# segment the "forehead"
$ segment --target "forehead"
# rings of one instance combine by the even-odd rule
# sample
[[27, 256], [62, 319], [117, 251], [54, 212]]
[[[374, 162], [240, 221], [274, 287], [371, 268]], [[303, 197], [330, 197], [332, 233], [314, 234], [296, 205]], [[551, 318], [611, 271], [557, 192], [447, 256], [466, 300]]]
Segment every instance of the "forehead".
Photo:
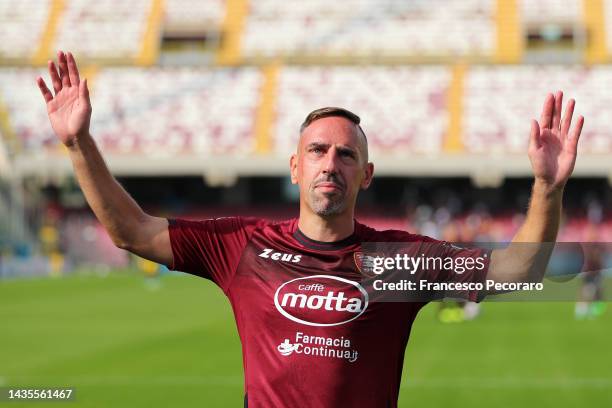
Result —
[[356, 149], [360, 148], [361, 140], [362, 137], [356, 125], [349, 120], [343, 117], [327, 117], [313, 121], [301, 134], [299, 146], [304, 147], [311, 143], [339, 144], [355, 148]]

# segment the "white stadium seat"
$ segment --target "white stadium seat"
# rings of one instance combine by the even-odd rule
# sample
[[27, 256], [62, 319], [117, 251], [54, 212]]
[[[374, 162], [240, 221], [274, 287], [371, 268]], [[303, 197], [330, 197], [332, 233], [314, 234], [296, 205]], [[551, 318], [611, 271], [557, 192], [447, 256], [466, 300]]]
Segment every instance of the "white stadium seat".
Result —
[[62, 14], [56, 39], [54, 49], [70, 50], [78, 57], [90, 59], [111, 59], [132, 58], [138, 55], [141, 50], [148, 17], [151, 7], [151, 0], [133, 0], [129, 1], [117, 0], [68, 0], [66, 4], [66, 10]]
[[47, 0], [22, 0], [18, 1], [10, 0], [0, 0], [0, 59], [31, 58], [36, 51], [37, 46], [40, 42], [46, 26], [51, 2]]
[[246, 56], [307, 55], [355, 56], [364, 55], [419, 56], [438, 55], [492, 55], [495, 43], [495, 25], [493, 15], [495, 8], [495, 0], [418, 0], [412, 1], [394, 0], [381, 2], [377, 0], [348, 0], [337, 2], [325, 0], [311, 0], [299, 2], [289, 2], [281, 0], [258, 0], [249, 2], [250, 10], [243, 36], [243, 51]]
[[165, 0], [165, 27], [166, 31], [218, 31], [221, 27], [222, 22], [225, 16], [226, 0], [209, 0], [205, 1], [197, 0]]
[[[253, 126], [259, 94], [261, 75], [259, 69], [156, 69], [116, 68], [101, 71], [93, 84], [92, 103], [94, 107], [91, 129], [103, 151], [118, 154], [140, 154], [144, 156], [171, 156], [175, 154], [225, 153], [238, 154], [249, 154], [253, 148]], [[0, 92], [7, 105], [12, 125], [25, 151], [38, 152], [57, 149], [58, 143], [49, 124], [43, 100], [35, 82], [36, 75], [47, 75], [42, 71], [27, 69], [0, 69]]]
[[582, 13], [583, 1], [579, 0], [540, 0], [536, 1], [530, 0], [521, 0], [519, 1], [521, 19], [524, 24], [549, 24], [553, 23], [560, 24], [572, 24], [581, 22], [582, 18]]
[[44, 70], [11, 68], [0, 70], [0, 98], [3, 102], [9, 116], [10, 124], [17, 136], [24, 151], [39, 151], [48, 146], [55, 146], [56, 140], [48, 119], [44, 101], [36, 84], [36, 76], [45, 75]]
[[403, 67], [287, 67], [280, 72], [275, 129], [273, 133], [275, 148], [279, 154], [295, 150], [300, 125], [311, 110], [328, 106], [336, 106], [348, 109], [361, 117], [363, 128], [367, 135], [371, 151], [387, 154], [400, 151], [404, 152], [433, 153], [439, 152], [447, 126], [446, 95], [450, 79], [450, 71], [447, 67], [433, 66]]
[[[141, 154], [146, 157], [193, 153], [250, 155], [254, 152], [256, 114], [260, 101], [263, 76], [259, 68], [242, 67], [234, 69], [176, 68], [111, 68], [100, 70], [92, 84], [92, 101], [94, 108], [91, 130], [105, 151], [120, 154]], [[449, 127], [448, 94], [452, 75], [449, 66], [339, 66], [281, 67], [278, 78], [271, 135], [273, 154], [283, 156], [294, 150], [301, 123], [310, 111], [327, 106], [339, 106], [349, 109], [361, 117], [373, 155], [440, 154]], [[609, 114], [612, 98], [607, 90], [612, 86], [612, 69], [607, 66], [584, 67], [523, 65], [519, 66], [473, 66], [468, 68], [464, 80], [461, 120], [462, 140], [467, 153], [504, 155], [510, 153], [523, 154], [528, 141], [530, 119], [538, 118], [546, 93], [560, 89], [567, 90], [566, 98], [577, 99], [576, 115], [582, 114], [587, 117], [580, 148], [583, 153], [612, 153], [612, 120]], [[43, 70], [7, 68], [0, 70], [0, 97], [7, 112], [10, 124], [25, 151], [40, 152], [57, 149], [57, 142], [49, 124], [43, 101], [35, 82], [36, 75], [48, 76]]]
[[603, 65], [593, 68], [562, 66], [524, 66], [487, 67], [472, 67], [468, 72], [465, 85], [463, 128], [463, 140], [468, 152], [505, 154], [509, 152], [523, 153], [528, 143], [530, 119], [538, 119], [546, 93], [566, 89], [565, 99], [574, 98], [577, 102], [575, 116], [582, 114], [588, 119], [582, 134], [581, 151], [592, 153], [612, 152], [612, 120], [609, 114], [612, 98], [608, 90], [612, 84], [612, 69]]
[[103, 148], [118, 153], [140, 153], [156, 156], [169, 156], [179, 153], [220, 153], [247, 154], [252, 151], [255, 113], [258, 101], [261, 76], [259, 69], [247, 68], [238, 70], [224, 69], [211, 70], [195, 69], [117, 69], [103, 70], [96, 80], [96, 91], [93, 102], [97, 108], [93, 118], [92, 127]]

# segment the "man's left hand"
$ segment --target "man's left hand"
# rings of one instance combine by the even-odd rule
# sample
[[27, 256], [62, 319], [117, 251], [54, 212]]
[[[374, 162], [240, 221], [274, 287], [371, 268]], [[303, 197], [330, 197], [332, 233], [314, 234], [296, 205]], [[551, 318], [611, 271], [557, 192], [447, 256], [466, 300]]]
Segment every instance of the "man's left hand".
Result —
[[573, 170], [577, 154], [577, 145], [584, 123], [584, 117], [580, 115], [572, 128], [571, 124], [575, 103], [573, 99], [568, 100], [564, 116], [561, 118], [563, 93], [559, 90], [556, 95], [548, 94], [545, 100], [540, 121], [532, 120], [531, 131], [528, 153], [530, 159], [536, 182], [544, 186], [549, 192], [562, 191]]

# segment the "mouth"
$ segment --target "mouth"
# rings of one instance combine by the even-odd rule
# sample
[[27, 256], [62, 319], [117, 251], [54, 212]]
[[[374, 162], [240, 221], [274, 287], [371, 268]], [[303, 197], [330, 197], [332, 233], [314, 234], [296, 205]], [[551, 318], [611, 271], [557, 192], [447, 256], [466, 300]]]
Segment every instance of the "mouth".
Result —
[[343, 190], [342, 186], [336, 183], [332, 182], [323, 182], [315, 185], [315, 189], [318, 189], [327, 192], [341, 191]]

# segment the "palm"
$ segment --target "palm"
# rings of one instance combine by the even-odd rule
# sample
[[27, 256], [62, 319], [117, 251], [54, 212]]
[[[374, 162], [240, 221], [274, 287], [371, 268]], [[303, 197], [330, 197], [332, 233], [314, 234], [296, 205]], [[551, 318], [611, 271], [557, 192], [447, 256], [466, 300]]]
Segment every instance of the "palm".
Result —
[[575, 102], [570, 99], [565, 112], [565, 116], [561, 119], [562, 95], [560, 91], [556, 96], [548, 95], [545, 102], [540, 123], [533, 121], [532, 126], [529, 154], [535, 178], [543, 181], [552, 188], [563, 188], [573, 170], [577, 153], [577, 143], [580, 135], [584, 120], [581, 115], [574, 128], [570, 129]]
[[78, 87], [73, 86], [71, 87], [62, 89], [55, 97], [52, 101], [47, 104], [48, 115], [52, 126], [55, 132], [63, 143], [68, 143], [73, 135], [83, 134], [81, 133], [88, 128], [89, 118], [89, 114], [88, 109], [83, 102], [79, 100]]
[[49, 61], [49, 70], [56, 96], [52, 95], [42, 78], [38, 78], [38, 84], [45, 99], [50, 122], [54, 131], [62, 143], [68, 146], [72, 145], [80, 136], [88, 133], [91, 113], [91, 107], [86, 80], [80, 81], [76, 63], [70, 52], [67, 57], [63, 52], [58, 53], [59, 68], [59, 75], [53, 62]]

